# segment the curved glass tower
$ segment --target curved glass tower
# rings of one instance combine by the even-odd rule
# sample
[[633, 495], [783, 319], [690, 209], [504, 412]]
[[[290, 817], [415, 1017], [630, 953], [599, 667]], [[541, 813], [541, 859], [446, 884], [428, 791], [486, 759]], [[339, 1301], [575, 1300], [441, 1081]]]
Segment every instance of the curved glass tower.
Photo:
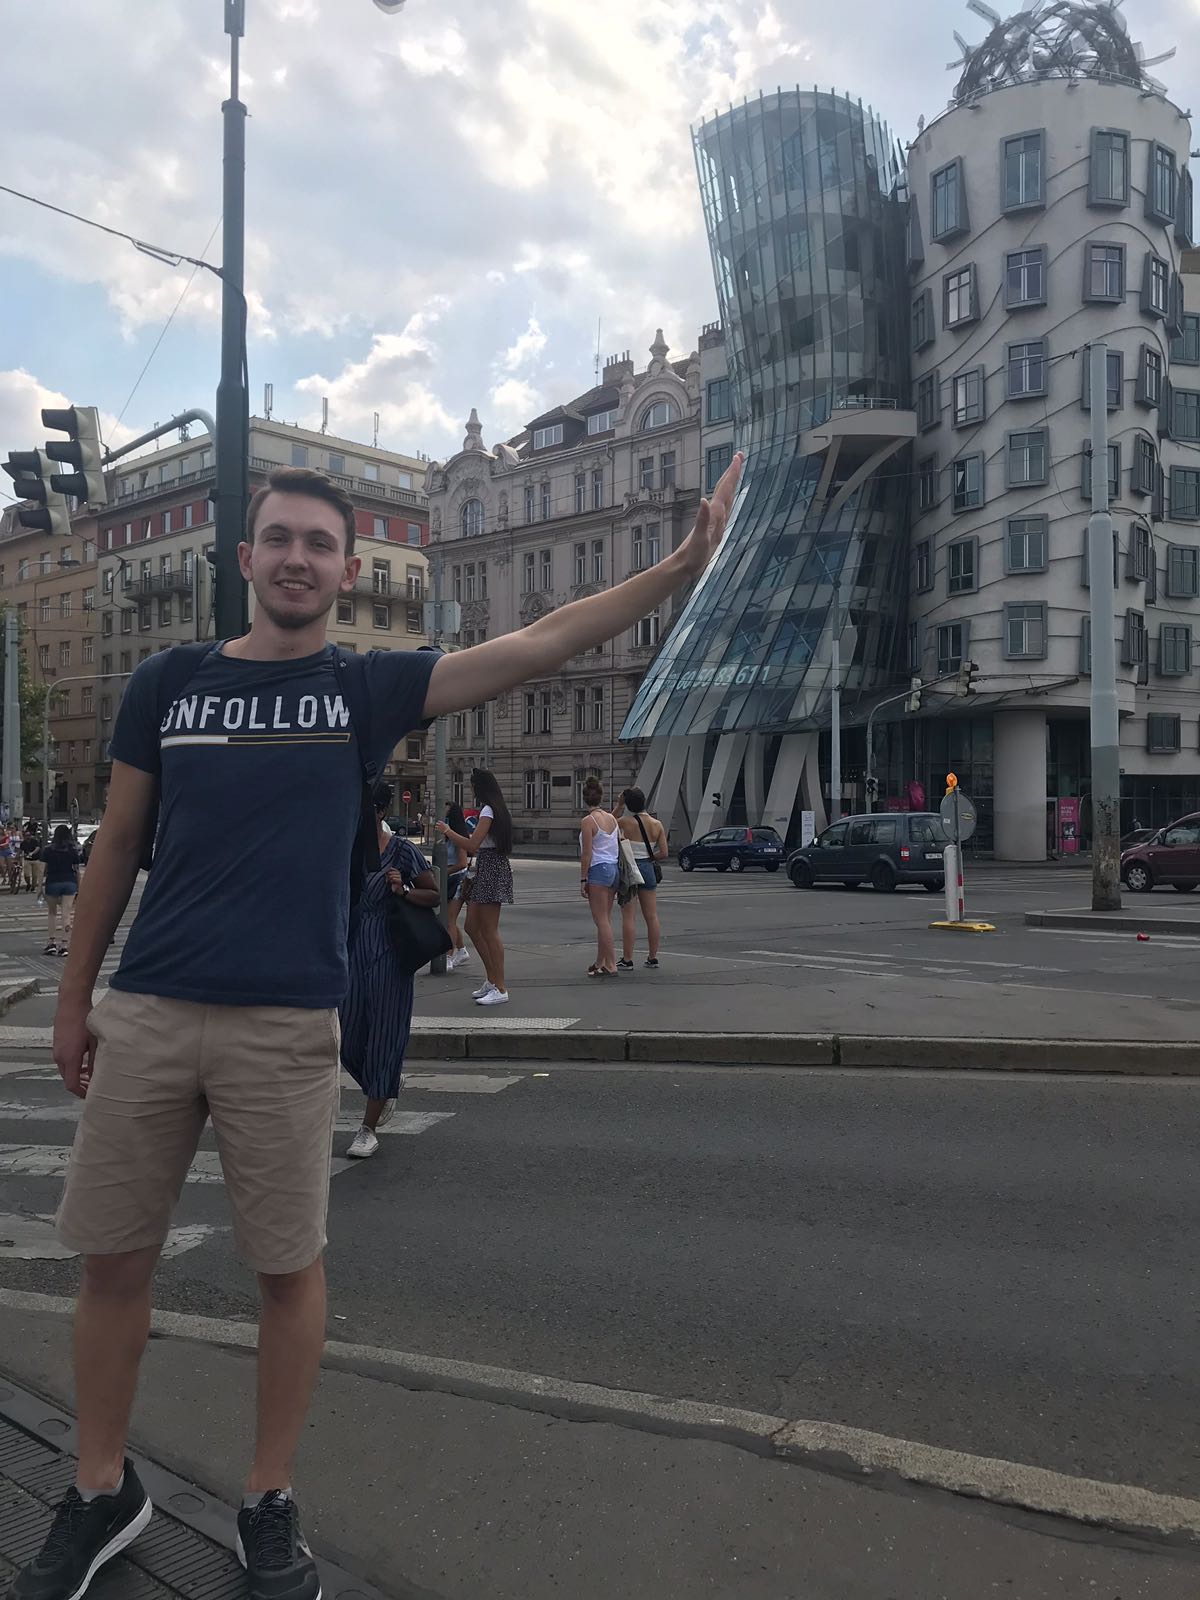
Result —
[[904, 201], [898, 164], [883, 124], [847, 98], [799, 89], [758, 98], [700, 125], [692, 137], [729, 361], [738, 437], [748, 463], [724, 549], [690, 599], [644, 681], [622, 732], [625, 738], [811, 730], [828, 724], [831, 628], [840, 604], [843, 688], [849, 702], [895, 679], [904, 591], [907, 486], [902, 449], [915, 432], [909, 393]]

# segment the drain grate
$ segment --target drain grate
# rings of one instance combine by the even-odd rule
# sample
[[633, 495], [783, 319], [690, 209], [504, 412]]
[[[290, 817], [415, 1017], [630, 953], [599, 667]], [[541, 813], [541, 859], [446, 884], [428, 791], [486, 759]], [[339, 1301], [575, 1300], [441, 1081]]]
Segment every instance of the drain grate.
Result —
[[[232, 1550], [237, 1526], [234, 1512], [181, 1479], [148, 1461], [133, 1457], [156, 1509], [151, 1525], [124, 1556], [107, 1567], [88, 1592], [98, 1600], [246, 1600], [246, 1579]], [[66, 1413], [3, 1380], [0, 1384], [0, 1581], [6, 1588], [13, 1573], [33, 1557], [45, 1537], [52, 1508], [74, 1480], [74, 1422]], [[325, 1600], [387, 1600], [380, 1591], [320, 1559]]]

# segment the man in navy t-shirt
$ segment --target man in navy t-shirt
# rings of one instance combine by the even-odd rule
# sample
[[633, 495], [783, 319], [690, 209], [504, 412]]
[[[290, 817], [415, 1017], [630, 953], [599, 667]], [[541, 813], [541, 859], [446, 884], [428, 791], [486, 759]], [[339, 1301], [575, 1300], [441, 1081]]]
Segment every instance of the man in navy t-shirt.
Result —
[[[167, 655], [151, 658], [133, 674], [114, 729], [109, 801], [81, 893], [55, 1021], [54, 1052], [67, 1089], [86, 1099], [58, 1221], [60, 1238], [85, 1258], [75, 1329], [80, 1466], [41, 1553], [16, 1581], [15, 1600], [80, 1600], [97, 1571], [150, 1522], [150, 1503], [123, 1451], [149, 1321], [151, 1277], [205, 1121], [213, 1119], [239, 1250], [258, 1276], [262, 1300], [256, 1451], [237, 1525], [252, 1600], [319, 1600], [320, 1584], [291, 1496], [292, 1461], [319, 1366], [325, 1333], [325, 1220], [339, 1072], [337, 1006], [345, 991], [350, 859], [361, 815], [362, 756], [326, 626], [329, 610], [358, 579], [353, 503], [330, 479], [304, 469], [279, 469], [251, 501], [239, 563], [257, 601], [249, 633], [213, 646], [170, 705], [163, 705]], [[559, 609], [520, 631], [456, 653], [374, 652], [363, 663], [376, 765], [412, 728], [558, 670], [570, 658], [627, 630], [704, 570], [721, 540], [742, 467], [738, 455], [678, 551], [621, 585]], [[113, 933], [126, 909], [160, 802], [155, 863], [109, 994], [93, 1010], [92, 991]], [[323, 848], [296, 852], [317, 821]]]

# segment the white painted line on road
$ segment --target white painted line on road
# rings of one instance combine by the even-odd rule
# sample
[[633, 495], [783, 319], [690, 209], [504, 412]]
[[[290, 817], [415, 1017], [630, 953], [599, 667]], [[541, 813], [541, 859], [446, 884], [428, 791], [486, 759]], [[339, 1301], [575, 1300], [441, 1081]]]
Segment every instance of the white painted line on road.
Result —
[[57, 1122], [78, 1120], [83, 1108], [83, 1102], [74, 1096], [67, 1096], [65, 1092], [61, 1104], [32, 1106], [25, 1103], [0, 1102], [0, 1122]]
[[41, 1062], [15, 1060], [13, 1061], [0, 1061], [0, 1078], [18, 1075], [26, 1075], [31, 1079], [49, 1080], [60, 1077], [57, 1068]]
[[[965, 957], [957, 959], [954, 967], [963, 969], [976, 967], [1020, 971], [1029, 971], [1064, 974], [1070, 970], [1046, 966], [1042, 964], [1032, 965], [1024, 965], [1016, 962], [983, 960]], [[919, 955], [902, 954], [898, 952], [887, 956], [881, 955], [872, 957], [872, 959], [901, 961], [925, 967], [925, 959]], [[858, 952], [827, 950], [826, 954], [840, 956], [849, 956], [855, 959], [864, 959]]]
[[[325, 1362], [355, 1371], [392, 1370], [401, 1384], [576, 1419], [581, 1416], [680, 1438], [717, 1439], [761, 1454], [765, 1442], [777, 1459], [854, 1468], [863, 1476], [895, 1477], [956, 1494], [1051, 1515], [1086, 1525], [1192, 1540], [1200, 1533], [1200, 1500], [1066, 1474], [1033, 1465], [973, 1454], [835, 1423], [784, 1418], [686, 1399], [682, 1400], [576, 1382], [560, 1377], [331, 1339], [325, 1346]], [[256, 1324], [155, 1310], [151, 1325], [158, 1334], [252, 1352], [258, 1345]], [[73, 1299], [0, 1288], [0, 1306], [19, 1311], [72, 1317], [76, 1308]]]
[[505, 1075], [445, 1072], [441, 1073], [407, 1073], [402, 1086], [405, 1091], [417, 1091], [439, 1093], [496, 1094], [522, 1081], [524, 1075]]
[[[58, 1260], [73, 1259], [78, 1253], [61, 1244], [56, 1237], [53, 1217], [0, 1214], [0, 1260]], [[161, 1254], [168, 1259], [180, 1256], [204, 1243], [211, 1237], [229, 1231], [223, 1226], [212, 1224], [196, 1224], [171, 1229]]]
[[[456, 1114], [449, 1112], [405, 1112], [397, 1110], [390, 1121], [376, 1130], [379, 1135], [418, 1135], [439, 1123], [452, 1118]], [[357, 1133], [362, 1124], [361, 1117], [345, 1114], [337, 1118], [335, 1126], [339, 1132]]]
[[[1026, 933], [1044, 934], [1059, 938], [1065, 937], [1083, 941], [1103, 942], [1110, 944], [1123, 938], [1137, 944], [1136, 930], [1126, 929], [1115, 929], [1103, 931], [1035, 926], [1024, 929]], [[1182, 949], [1200, 947], [1200, 937], [1166, 933], [1151, 929], [1151, 943]]]
[[[13, 1176], [65, 1178], [71, 1148], [40, 1145], [0, 1144], [0, 1178]], [[197, 1151], [185, 1182], [209, 1184], [222, 1182], [219, 1155], [215, 1152]]]
[[52, 1043], [52, 1027], [28, 1027], [0, 1025], [0, 1047], [11, 1046], [50, 1047]]

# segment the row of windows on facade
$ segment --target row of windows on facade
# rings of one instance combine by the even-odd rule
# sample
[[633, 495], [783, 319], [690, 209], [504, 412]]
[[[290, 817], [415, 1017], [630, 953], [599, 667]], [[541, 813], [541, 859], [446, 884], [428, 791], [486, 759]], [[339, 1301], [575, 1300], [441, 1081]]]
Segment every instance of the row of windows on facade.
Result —
[[[159, 526], [155, 531], [155, 517], [142, 518], [136, 532], [136, 541], [141, 541], [211, 524], [211, 515], [203, 515], [197, 523], [194, 504], [188, 503], [181, 507], [169, 508], [157, 514]], [[131, 520], [118, 527], [114, 526], [105, 530], [101, 537], [101, 547], [107, 551], [132, 545], [135, 541], [135, 525]], [[390, 542], [393, 529], [393, 520], [383, 515], [372, 515], [371, 537]], [[421, 544], [421, 524], [408, 521], [405, 525], [406, 542], [413, 547]]]
[[[69, 619], [73, 614], [73, 605], [74, 595], [70, 592], [63, 592], [59, 594], [56, 607], [51, 596], [40, 596], [37, 602], [37, 615], [39, 623], [49, 623], [55, 613], [61, 619]], [[82, 591], [81, 598], [82, 611], [86, 613], [94, 611], [96, 602], [96, 589], [90, 585]], [[28, 622], [29, 602], [22, 601], [17, 604], [18, 621], [23, 628]]]
[[[1048, 338], [1041, 337], [1007, 343], [1003, 368], [989, 373], [982, 364], [969, 366], [944, 379], [938, 367], [919, 376], [914, 390], [919, 433], [926, 433], [939, 426], [947, 414], [953, 428], [975, 427], [987, 420], [989, 413], [989, 378], [1003, 378], [1003, 400], [1049, 399], [1051, 358]], [[1136, 378], [1126, 379], [1124, 350], [1109, 348], [1106, 360], [1106, 398], [1109, 411], [1123, 409], [1128, 386], [1135, 404], [1158, 412], [1158, 432], [1164, 437], [1187, 442], [1200, 442], [1200, 390], [1183, 387], [1165, 376], [1163, 353], [1157, 346], [1142, 344], [1139, 351]], [[1082, 410], [1090, 411], [1091, 347], [1081, 351], [1079, 396]], [[1197, 317], [1197, 352], [1200, 356], [1200, 317]]]
[[[1163, 322], [1172, 339], [1172, 359], [1193, 365], [1200, 364], [1200, 317], [1186, 314], [1182, 279], [1168, 260], [1151, 250], [1143, 258], [1139, 305], [1145, 317]], [[1001, 286], [1005, 311], [1018, 311], [1047, 305], [1049, 281], [1047, 247], [1041, 244], [1005, 253]], [[1082, 298], [1084, 304], [1123, 304], [1127, 297], [1127, 246], [1121, 242], [1085, 241]], [[941, 327], [956, 331], [978, 322], [983, 312], [980, 273], [976, 263], [968, 263], [943, 273], [941, 291]], [[932, 286], [927, 285], [914, 294], [911, 312], [911, 341], [913, 352], [921, 352], [935, 341], [938, 332]]]
[[[1128, 483], [1131, 496], [1151, 500], [1150, 515], [1159, 520], [1200, 521], [1200, 468], [1172, 465], [1168, 476], [1160, 466], [1155, 440], [1144, 434], [1134, 437]], [[986, 458], [982, 451], [958, 456], [943, 469], [936, 454], [919, 458], [916, 469], [916, 500], [919, 513], [936, 509], [945, 498], [947, 473], [950, 503], [953, 513], [976, 511], [987, 504]], [[1003, 449], [1004, 491], [1048, 485], [1051, 471], [1074, 457], [1052, 460], [1048, 427], [1007, 432]], [[1122, 473], [1122, 440], [1108, 444], [1108, 495], [1111, 502], [1119, 498]], [[1091, 502], [1092, 453], [1086, 441], [1079, 452], [1081, 497]]]
[[[1043, 602], [1010, 602], [1003, 606], [1001, 643], [1004, 660], [1046, 660], [1048, 653], [1048, 606]], [[1193, 658], [1193, 630], [1190, 624], [1164, 623], [1159, 626], [1154, 666], [1160, 678], [1181, 678], [1191, 673]], [[938, 624], [934, 630], [934, 660], [938, 677], [956, 673], [970, 654], [971, 619]], [[1119, 650], [1121, 665], [1135, 669], [1138, 683], [1149, 682], [1151, 645], [1142, 611], [1131, 609], [1124, 613]], [[908, 626], [908, 667], [911, 672], [920, 673], [924, 666], [925, 647], [924, 630], [918, 621]], [[1078, 673], [1085, 676], [1091, 673], [1091, 618], [1080, 618]]]
[[[639, 460], [639, 486], [642, 493], [672, 487], [676, 484], [676, 455], [674, 451], [662, 452], [658, 458], [646, 457]], [[589, 497], [589, 474], [582, 472], [574, 474], [573, 511], [577, 514], [605, 508], [604, 469], [596, 468], [591, 471]], [[550, 481], [544, 481], [539, 485], [526, 485], [524, 491], [524, 521], [528, 524], [563, 514], [562, 504], [554, 502]], [[484, 533], [486, 520], [483, 502], [476, 497], [465, 501], [460, 514], [461, 531], [464, 537], [478, 537]]]
[[[1044, 574], [1050, 561], [1050, 533], [1048, 517], [1042, 514], [1007, 518], [1003, 538], [1003, 575]], [[1149, 527], [1136, 522], [1130, 526], [1127, 547], [1122, 551], [1120, 532], [1113, 532], [1113, 570], [1115, 586], [1125, 581], [1145, 583], [1147, 604], [1158, 602], [1158, 559]], [[1167, 543], [1164, 570], [1164, 596], [1170, 599], [1192, 599], [1200, 597], [1200, 546]], [[946, 545], [946, 591], [949, 597], [978, 591], [981, 580], [980, 537], [973, 535], [953, 540]], [[913, 594], [931, 593], [935, 586], [932, 540], [924, 538], [913, 547], [912, 586]], [[1080, 579], [1083, 587], [1089, 587], [1087, 530], [1083, 533]]]
[[[209, 470], [212, 465], [212, 451], [206, 448], [196, 456], [174, 457], [122, 477], [119, 482], [118, 496], [127, 499], [156, 485], [167, 485]], [[291, 447], [291, 466], [296, 467], [319, 467], [331, 476], [348, 478], [359, 477], [362, 481], [376, 483], [381, 482], [381, 469], [378, 463], [356, 461], [342, 453], [328, 451], [322, 461], [320, 452], [315, 452], [306, 445], [295, 443]], [[397, 469], [396, 482], [400, 488], [411, 490], [413, 486], [412, 472]]]
[[[552, 804], [551, 797], [553, 788], [572, 789], [572, 777], [565, 774], [555, 777], [549, 769], [526, 769], [524, 773], [524, 787], [525, 809], [529, 811], [549, 811]], [[597, 768], [573, 769], [573, 808], [580, 812], [585, 809], [584, 786], [591, 779], [600, 780], [600, 772]], [[461, 806], [465, 803], [468, 790], [468, 778], [462, 770], [454, 769], [451, 775], [451, 795], [453, 802]]]
[[[667, 399], [658, 399], [651, 402], [641, 414], [635, 432], [648, 432], [672, 425], [680, 420], [680, 411], [675, 402]], [[533, 435], [533, 448], [536, 452], [564, 444], [565, 430], [562, 421], [535, 429]], [[590, 415], [586, 418], [586, 433], [591, 437], [611, 432], [616, 424], [617, 408], [608, 408]], [[714, 385], [709, 384], [710, 420], [718, 420], [711, 416], [712, 400]]]
[[[1175, 151], [1158, 141], [1148, 141], [1143, 212], [1147, 220], [1173, 228], [1181, 242], [1191, 243], [1193, 219], [1193, 191], [1186, 156], [1181, 167]], [[1046, 207], [1048, 170], [1045, 129], [1010, 136], [1001, 141], [999, 210], [1004, 213], [1025, 212]], [[1122, 209], [1131, 205], [1131, 133], [1127, 130], [1095, 127], [1090, 134], [1087, 199], [1089, 206]], [[930, 235], [934, 242], [947, 242], [970, 232], [964, 157], [960, 156], [932, 172], [930, 179]], [[910, 263], [923, 259], [916, 203], [910, 205]]]
[[[17, 560], [16, 582], [23, 583], [37, 577], [50, 575], [53, 571], [89, 565], [96, 561], [96, 543], [89, 539], [84, 541], [82, 559], [75, 555], [71, 545], [63, 545], [56, 559], [49, 549], [42, 551], [38, 557], [22, 557]], [[4, 592], [6, 580], [6, 563], [0, 561], [0, 595]]]

